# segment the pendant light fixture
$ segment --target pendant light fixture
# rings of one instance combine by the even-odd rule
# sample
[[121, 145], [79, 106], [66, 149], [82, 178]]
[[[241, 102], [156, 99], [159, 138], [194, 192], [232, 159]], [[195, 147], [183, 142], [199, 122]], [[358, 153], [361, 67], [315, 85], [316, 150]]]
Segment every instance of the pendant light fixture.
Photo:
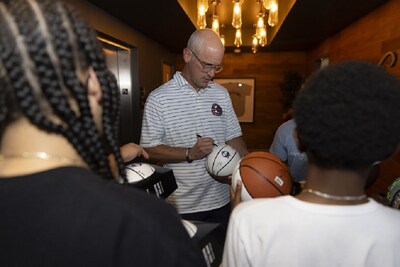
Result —
[[208, 9], [208, 0], [197, 0], [197, 24], [200, 29], [206, 28], [207, 25], [206, 20], [206, 13]]

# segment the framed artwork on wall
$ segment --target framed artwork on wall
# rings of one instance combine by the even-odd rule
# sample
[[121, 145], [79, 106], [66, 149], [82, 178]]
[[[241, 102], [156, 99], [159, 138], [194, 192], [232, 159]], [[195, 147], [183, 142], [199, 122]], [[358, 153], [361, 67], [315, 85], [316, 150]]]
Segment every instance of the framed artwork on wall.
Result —
[[250, 123], [254, 122], [254, 100], [255, 78], [220, 78], [218, 79], [214, 79], [214, 83], [215, 82], [225, 87], [228, 91], [230, 95], [232, 101], [233, 107], [240, 123]]

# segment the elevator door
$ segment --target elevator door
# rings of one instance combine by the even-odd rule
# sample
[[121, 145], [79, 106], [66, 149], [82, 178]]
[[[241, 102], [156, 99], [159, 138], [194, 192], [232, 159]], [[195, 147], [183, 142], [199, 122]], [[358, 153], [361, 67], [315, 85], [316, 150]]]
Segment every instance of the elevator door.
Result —
[[131, 142], [139, 143], [140, 133], [140, 113], [139, 100], [138, 77], [138, 73], [134, 73], [137, 67], [136, 48], [130, 48], [111, 42], [102, 41], [108, 67], [112, 71], [116, 78], [119, 86], [120, 92], [121, 114], [120, 118], [119, 135], [120, 145], [122, 145]]

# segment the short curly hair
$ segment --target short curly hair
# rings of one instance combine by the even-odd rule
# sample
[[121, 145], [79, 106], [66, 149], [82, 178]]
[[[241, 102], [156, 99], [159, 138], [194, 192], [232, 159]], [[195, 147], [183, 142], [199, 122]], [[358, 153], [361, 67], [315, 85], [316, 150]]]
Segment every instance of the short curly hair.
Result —
[[307, 81], [294, 103], [294, 117], [297, 124], [298, 135], [308, 154], [309, 161], [323, 168], [353, 170], [365, 168], [377, 161], [384, 160], [394, 152], [400, 143], [400, 80], [382, 67], [361, 61], [348, 61], [327, 67], [313, 74]]

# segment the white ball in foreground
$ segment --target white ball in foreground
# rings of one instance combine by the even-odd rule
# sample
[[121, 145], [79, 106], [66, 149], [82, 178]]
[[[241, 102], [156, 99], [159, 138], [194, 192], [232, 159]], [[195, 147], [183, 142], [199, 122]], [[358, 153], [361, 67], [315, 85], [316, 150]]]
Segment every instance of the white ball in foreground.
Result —
[[232, 175], [234, 169], [236, 165], [241, 158], [239, 153], [232, 147], [226, 144], [214, 147], [212, 152], [207, 156], [206, 161], [206, 168], [209, 173], [216, 176], [227, 176]]
[[155, 171], [154, 167], [148, 164], [144, 163], [135, 162], [130, 164], [126, 166], [125, 170], [127, 175], [128, 182], [130, 183], [134, 183], [142, 181], [150, 177]]

